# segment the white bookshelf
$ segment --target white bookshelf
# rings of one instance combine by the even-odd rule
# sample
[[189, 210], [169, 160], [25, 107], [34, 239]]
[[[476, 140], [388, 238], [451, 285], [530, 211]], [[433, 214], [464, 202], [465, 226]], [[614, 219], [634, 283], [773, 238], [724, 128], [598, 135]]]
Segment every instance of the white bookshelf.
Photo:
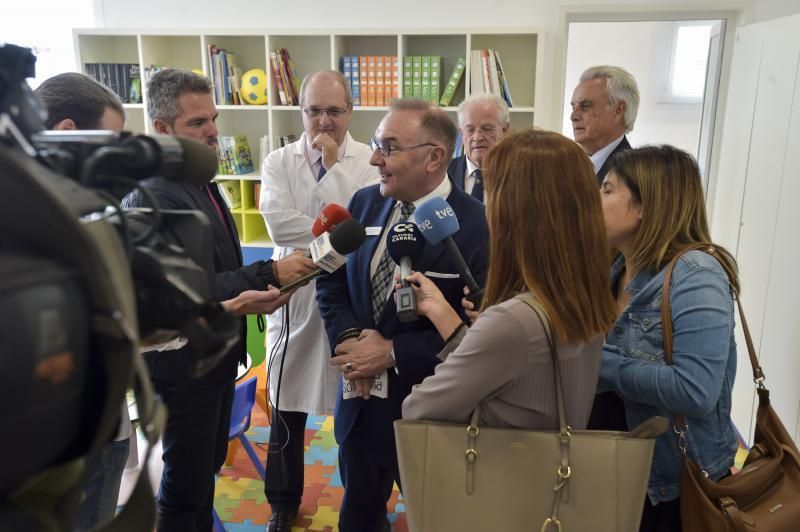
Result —
[[[267, 73], [269, 101], [266, 106], [218, 105], [220, 135], [247, 135], [255, 165], [261, 160], [260, 138], [267, 135], [269, 151], [279, 148], [279, 137], [292, 134], [298, 137], [303, 130], [300, 107], [275, 105], [279, 101], [269, 62], [269, 52], [284, 48], [288, 49], [299, 77], [323, 69], [341, 70], [341, 56], [378, 56], [436, 55], [442, 57], [442, 90], [459, 56], [467, 59], [467, 68], [450, 107], [444, 109], [456, 120], [456, 107], [470, 92], [470, 50], [491, 47], [499, 52], [514, 103], [511, 109], [511, 128], [517, 130], [535, 126], [537, 101], [541, 94], [542, 77], [538, 73], [543, 57], [543, 33], [533, 28], [506, 29], [500, 30], [442, 28], [410, 32], [370, 29], [333, 32], [244, 29], [180, 29], [176, 30], [98, 29], [74, 29], [73, 34], [77, 63], [83, 70], [85, 63], [139, 63], [143, 75], [145, 67], [156, 65], [208, 72], [207, 48], [210, 43], [235, 53], [237, 64], [243, 72], [258, 67]], [[244, 245], [266, 246], [270, 244], [256, 205], [245, 205], [235, 216]], [[353, 137], [362, 142], [368, 142], [388, 107], [356, 106], [349, 129]], [[126, 104], [127, 121], [126, 128], [132, 131], [150, 133], [146, 118], [146, 99], [144, 104]], [[245, 176], [217, 176], [218, 179], [242, 181], [243, 192], [258, 174]]]

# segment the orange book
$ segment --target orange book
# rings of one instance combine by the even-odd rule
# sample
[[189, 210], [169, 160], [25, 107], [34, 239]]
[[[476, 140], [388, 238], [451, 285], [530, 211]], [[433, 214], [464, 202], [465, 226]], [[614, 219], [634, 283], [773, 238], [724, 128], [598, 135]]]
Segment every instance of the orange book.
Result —
[[360, 56], [359, 59], [360, 80], [361, 84], [360, 88], [361, 98], [361, 106], [369, 106], [369, 89], [371, 82], [368, 75], [368, 56]]
[[394, 97], [394, 71], [395, 67], [394, 64], [396, 58], [391, 56], [384, 56], [383, 61], [384, 59], [384, 105], [389, 105]]
[[367, 68], [368, 88], [367, 106], [377, 106], [377, 89], [376, 62], [376, 56], [367, 56], [368, 63]]

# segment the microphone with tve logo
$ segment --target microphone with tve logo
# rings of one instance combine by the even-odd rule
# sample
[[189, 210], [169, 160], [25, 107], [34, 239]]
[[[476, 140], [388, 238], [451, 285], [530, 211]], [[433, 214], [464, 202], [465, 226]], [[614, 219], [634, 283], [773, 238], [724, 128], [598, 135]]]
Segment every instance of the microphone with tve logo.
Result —
[[471, 294], [466, 298], [479, 308], [483, 294], [483, 290], [477, 283], [452, 237], [461, 227], [451, 206], [443, 199], [439, 197], [434, 197], [416, 208], [414, 215], [417, 225], [421, 231], [424, 238], [432, 244], [443, 242], [448, 252], [454, 260], [461, 279], [469, 289]]
[[417, 308], [414, 288], [405, 280], [411, 273], [412, 264], [420, 257], [425, 245], [423, 237], [417, 226], [410, 222], [400, 222], [392, 227], [388, 232], [386, 240], [387, 251], [396, 264], [400, 266], [401, 287], [396, 292], [397, 317], [399, 321], [404, 322], [412, 321], [417, 319]]

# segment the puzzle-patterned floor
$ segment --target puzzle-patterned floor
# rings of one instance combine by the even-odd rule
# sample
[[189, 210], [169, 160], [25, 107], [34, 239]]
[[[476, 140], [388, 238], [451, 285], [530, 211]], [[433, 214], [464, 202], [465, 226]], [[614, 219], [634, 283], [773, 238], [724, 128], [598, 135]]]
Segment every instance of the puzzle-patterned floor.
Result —
[[[305, 436], [305, 488], [300, 510], [292, 528], [292, 532], [333, 532], [337, 530], [338, 514], [343, 494], [343, 490], [338, 469], [337, 448], [333, 433], [333, 417], [309, 416]], [[216, 485], [214, 506], [228, 532], [263, 532], [270, 514], [270, 508], [264, 495], [263, 484], [244, 450], [237, 451], [233, 466], [223, 468]], [[259, 407], [254, 406], [251, 427], [247, 434], [262, 462], [265, 458], [269, 432], [266, 414]], [[396, 486], [389, 504], [389, 518], [394, 532], [408, 532], [403, 504]], [[736, 458], [736, 466], [740, 467], [748, 452], [742, 445]]]
[[[293, 524], [292, 532], [332, 532], [337, 530], [338, 515], [343, 493], [338, 467], [337, 448], [333, 433], [333, 417], [309, 416], [305, 436], [305, 488], [299, 513]], [[237, 453], [232, 467], [223, 467], [216, 485], [214, 506], [228, 532], [263, 532], [270, 514], [270, 508], [264, 495], [263, 484], [244, 450], [240, 449]], [[269, 429], [266, 415], [257, 405], [253, 410], [251, 427], [247, 434], [262, 462], [264, 462], [269, 434]], [[399, 499], [399, 492], [395, 486], [389, 505], [389, 518], [395, 532], [407, 532], [403, 502]]]

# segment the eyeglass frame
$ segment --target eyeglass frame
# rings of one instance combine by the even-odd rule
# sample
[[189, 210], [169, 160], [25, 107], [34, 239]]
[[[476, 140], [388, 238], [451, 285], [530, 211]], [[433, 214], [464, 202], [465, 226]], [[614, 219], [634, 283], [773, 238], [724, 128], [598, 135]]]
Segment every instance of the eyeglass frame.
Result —
[[374, 138], [370, 138], [370, 147], [374, 153], [376, 149], [385, 158], [389, 158], [392, 153], [397, 152], [404, 152], [423, 147], [441, 147], [441, 145], [432, 143], [425, 143], [413, 146], [405, 147], [397, 147], [380, 143]]
[[467, 128], [462, 128], [462, 133], [464, 137], [472, 138], [479, 133], [485, 138], [494, 138], [497, 134], [498, 130], [504, 130], [504, 128], [500, 127], [490, 124], [486, 124], [476, 127], [470, 133]]
[[320, 117], [323, 113], [327, 115], [329, 119], [336, 119], [340, 118], [345, 115], [348, 111], [348, 109], [341, 108], [337, 107], [325, 108], [303, 107], [302, 112], [310, 118], [316, 118]]

